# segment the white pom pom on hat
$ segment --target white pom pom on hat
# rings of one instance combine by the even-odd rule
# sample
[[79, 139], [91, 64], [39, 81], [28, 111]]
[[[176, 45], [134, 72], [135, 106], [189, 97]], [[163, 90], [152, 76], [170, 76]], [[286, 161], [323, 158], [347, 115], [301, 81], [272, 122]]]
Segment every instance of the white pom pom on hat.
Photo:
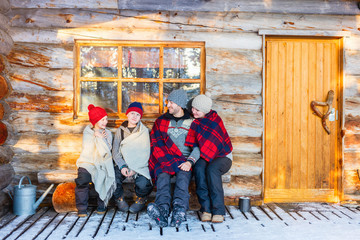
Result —
[[193, 107], [202, 112], [206, 114], [209, 113], [212, 107], [212, 105], [211, 94], [208, 92], [204, 93], [206, 94], [202, 94], [195, 97], [192, 102], [192, 107]]

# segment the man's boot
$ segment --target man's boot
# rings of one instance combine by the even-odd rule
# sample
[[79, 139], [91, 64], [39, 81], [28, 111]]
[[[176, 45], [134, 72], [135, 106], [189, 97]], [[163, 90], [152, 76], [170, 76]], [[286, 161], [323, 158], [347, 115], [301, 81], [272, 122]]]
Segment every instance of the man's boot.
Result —
[[173, 210], [172, 217], [170, 225], [171, 227], [175, 227], [178, 228], [184, 220], [185, 222], [186, 220], [186, 212], [184, 208], [178, 206], [174, 206]]
[[151, 219], [155, 220], [156, 223], [161, 227], [167, 227], [168, 225], [168, 211], [167, 211], [163, 208], [162, 207], [157, 205], [154, 203], [150, 203], [147, 208], [147, 212]]

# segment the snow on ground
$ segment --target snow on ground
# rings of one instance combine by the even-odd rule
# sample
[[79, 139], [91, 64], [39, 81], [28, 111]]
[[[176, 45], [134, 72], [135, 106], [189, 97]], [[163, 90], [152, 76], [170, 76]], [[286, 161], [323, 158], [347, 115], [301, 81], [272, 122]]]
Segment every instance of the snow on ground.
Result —
[[51, 209], [42, 208], [33, 217], [19, 216], [10, 221], [14, 216], [7, 215], [0, 220], [0, 239], [82, 239], [158, 239], [179, 239], [183, 240], [192, 239], [250, 239], [254, 240], [275, 239], [301, 240], [306, 239], [317, 240], [330, 239], [359, 239], [360, 233], [360, 211], [356, 208], [349, 208], [334, 204], [307, 203], [303, 204], [294, 204], [288, 208], [284, 207], [280, 204], [271, 204], [258, 207], [253, 206], [251, 212], [243, 214], [234, 206], [228, 207], [229, 212], [226, 216], [224, 223], [219, 224], [203, 223], [198, 220], [197, 212], [188, 210], [188, 219], [180, 227], [177, 232], [176, 228], [168, 227], [162, 229], [162, 235], [159, 227], [143, 211], [138, 215], [119, 212], [111, 207], [105, 215], [99, 215], [92, 211], [89, 218], [78, 218], [76, 213], [58, 214]]

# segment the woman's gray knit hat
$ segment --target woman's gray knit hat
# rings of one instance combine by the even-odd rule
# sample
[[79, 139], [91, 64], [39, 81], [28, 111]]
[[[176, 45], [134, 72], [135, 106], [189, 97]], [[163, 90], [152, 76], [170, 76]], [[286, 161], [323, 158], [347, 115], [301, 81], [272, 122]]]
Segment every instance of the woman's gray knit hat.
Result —
[[208, 92], [206, 92], [205, 95], [203, 94], [197, 96], [193, 99], [192, 103], [192, 107], [193, 107], [202, 112], [206, 114], [209, 113], [212, 107], [212, 101], [210, 97], [211, 97], [211, 94]]
[[186, 108], [187, 100], [187, 95], [185, 91], [186, 90], [180, 89], [176, 89], [178, 90], [173, 90], [168, 96], [168, 100], [173, 102], [182, 108]]

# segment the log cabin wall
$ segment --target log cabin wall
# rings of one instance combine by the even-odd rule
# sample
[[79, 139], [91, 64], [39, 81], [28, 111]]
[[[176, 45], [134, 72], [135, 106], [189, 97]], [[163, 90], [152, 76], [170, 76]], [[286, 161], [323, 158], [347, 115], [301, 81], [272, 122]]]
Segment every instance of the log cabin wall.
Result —
[[11, 72], [11, 67], [6, 57], [11, 51], [14, 43], [9, 33], [10, 27], [10, 23], [9, 18], [5, 16], [5, 13], [9, 11], [11, 8], [9, 1], [5, 0], [0, 2], [0, 216], [5, 214], [11, 209], [11, 200], [8, 194], [9, 189], [8, 188], [10, 184], [11, 184], [15, 174], [13, 166], [10, 163], [14, 154], [8, 140], [9, 136], [13, 135], [12, 128], [9, 122], [9, 118], [11, 110], [7, 102], [7, 98], [11, 92], [11, 85], [9, 76]]
[[[346, 135], [344, 139], [343, 182], [344, 200], [360, 200], [360, 184], [356, 172], [360, 165], [360, 16], [357, 1], [250, 1], [180, 1], [172, 1], [173, 5], [168, 5], [166, 0], [155, 1], [147, 0], [119, 1], [115, 0], [89, 1], [37, 0], [10, 0], [12, 10], [5, 14], [10, 20], [11, 25], [10, 34], [16, 44], [7, 58], [12, 68], [11, 82], [13, 91], [7, 100], [12, 110], [9, 120], [16, 131], [9, 142], [15, 154], [12, 163], [17, 175], [30, 175], [35, 182], [38, 170], [55, 169], [76, 169], [75, 162], [80, 153], [82, 132], [86, 123], [73, 120], [74, 76], [74, 39], [146, 40], [175, 41], [206, 41], [206, 88], [212, 95], [215, 109], [223, 119], [234, 145], [234, 161], [231, 170], [231, 182], [223, 184], [228, 201], [236, 200], [237, 196], [250, 196], [255, 199], [262, 200], [262, 173], [263, 169], [262, 146], [263, 127], [262, 108], [262, 77], [263, 55], [262, 37], [258, 33], [260, 29], [348, 31], [351, 37], [345, 39], [344, 60], [344, 107]], [[149, 119], [147, 124], [152, 125], [153, 120]]]

